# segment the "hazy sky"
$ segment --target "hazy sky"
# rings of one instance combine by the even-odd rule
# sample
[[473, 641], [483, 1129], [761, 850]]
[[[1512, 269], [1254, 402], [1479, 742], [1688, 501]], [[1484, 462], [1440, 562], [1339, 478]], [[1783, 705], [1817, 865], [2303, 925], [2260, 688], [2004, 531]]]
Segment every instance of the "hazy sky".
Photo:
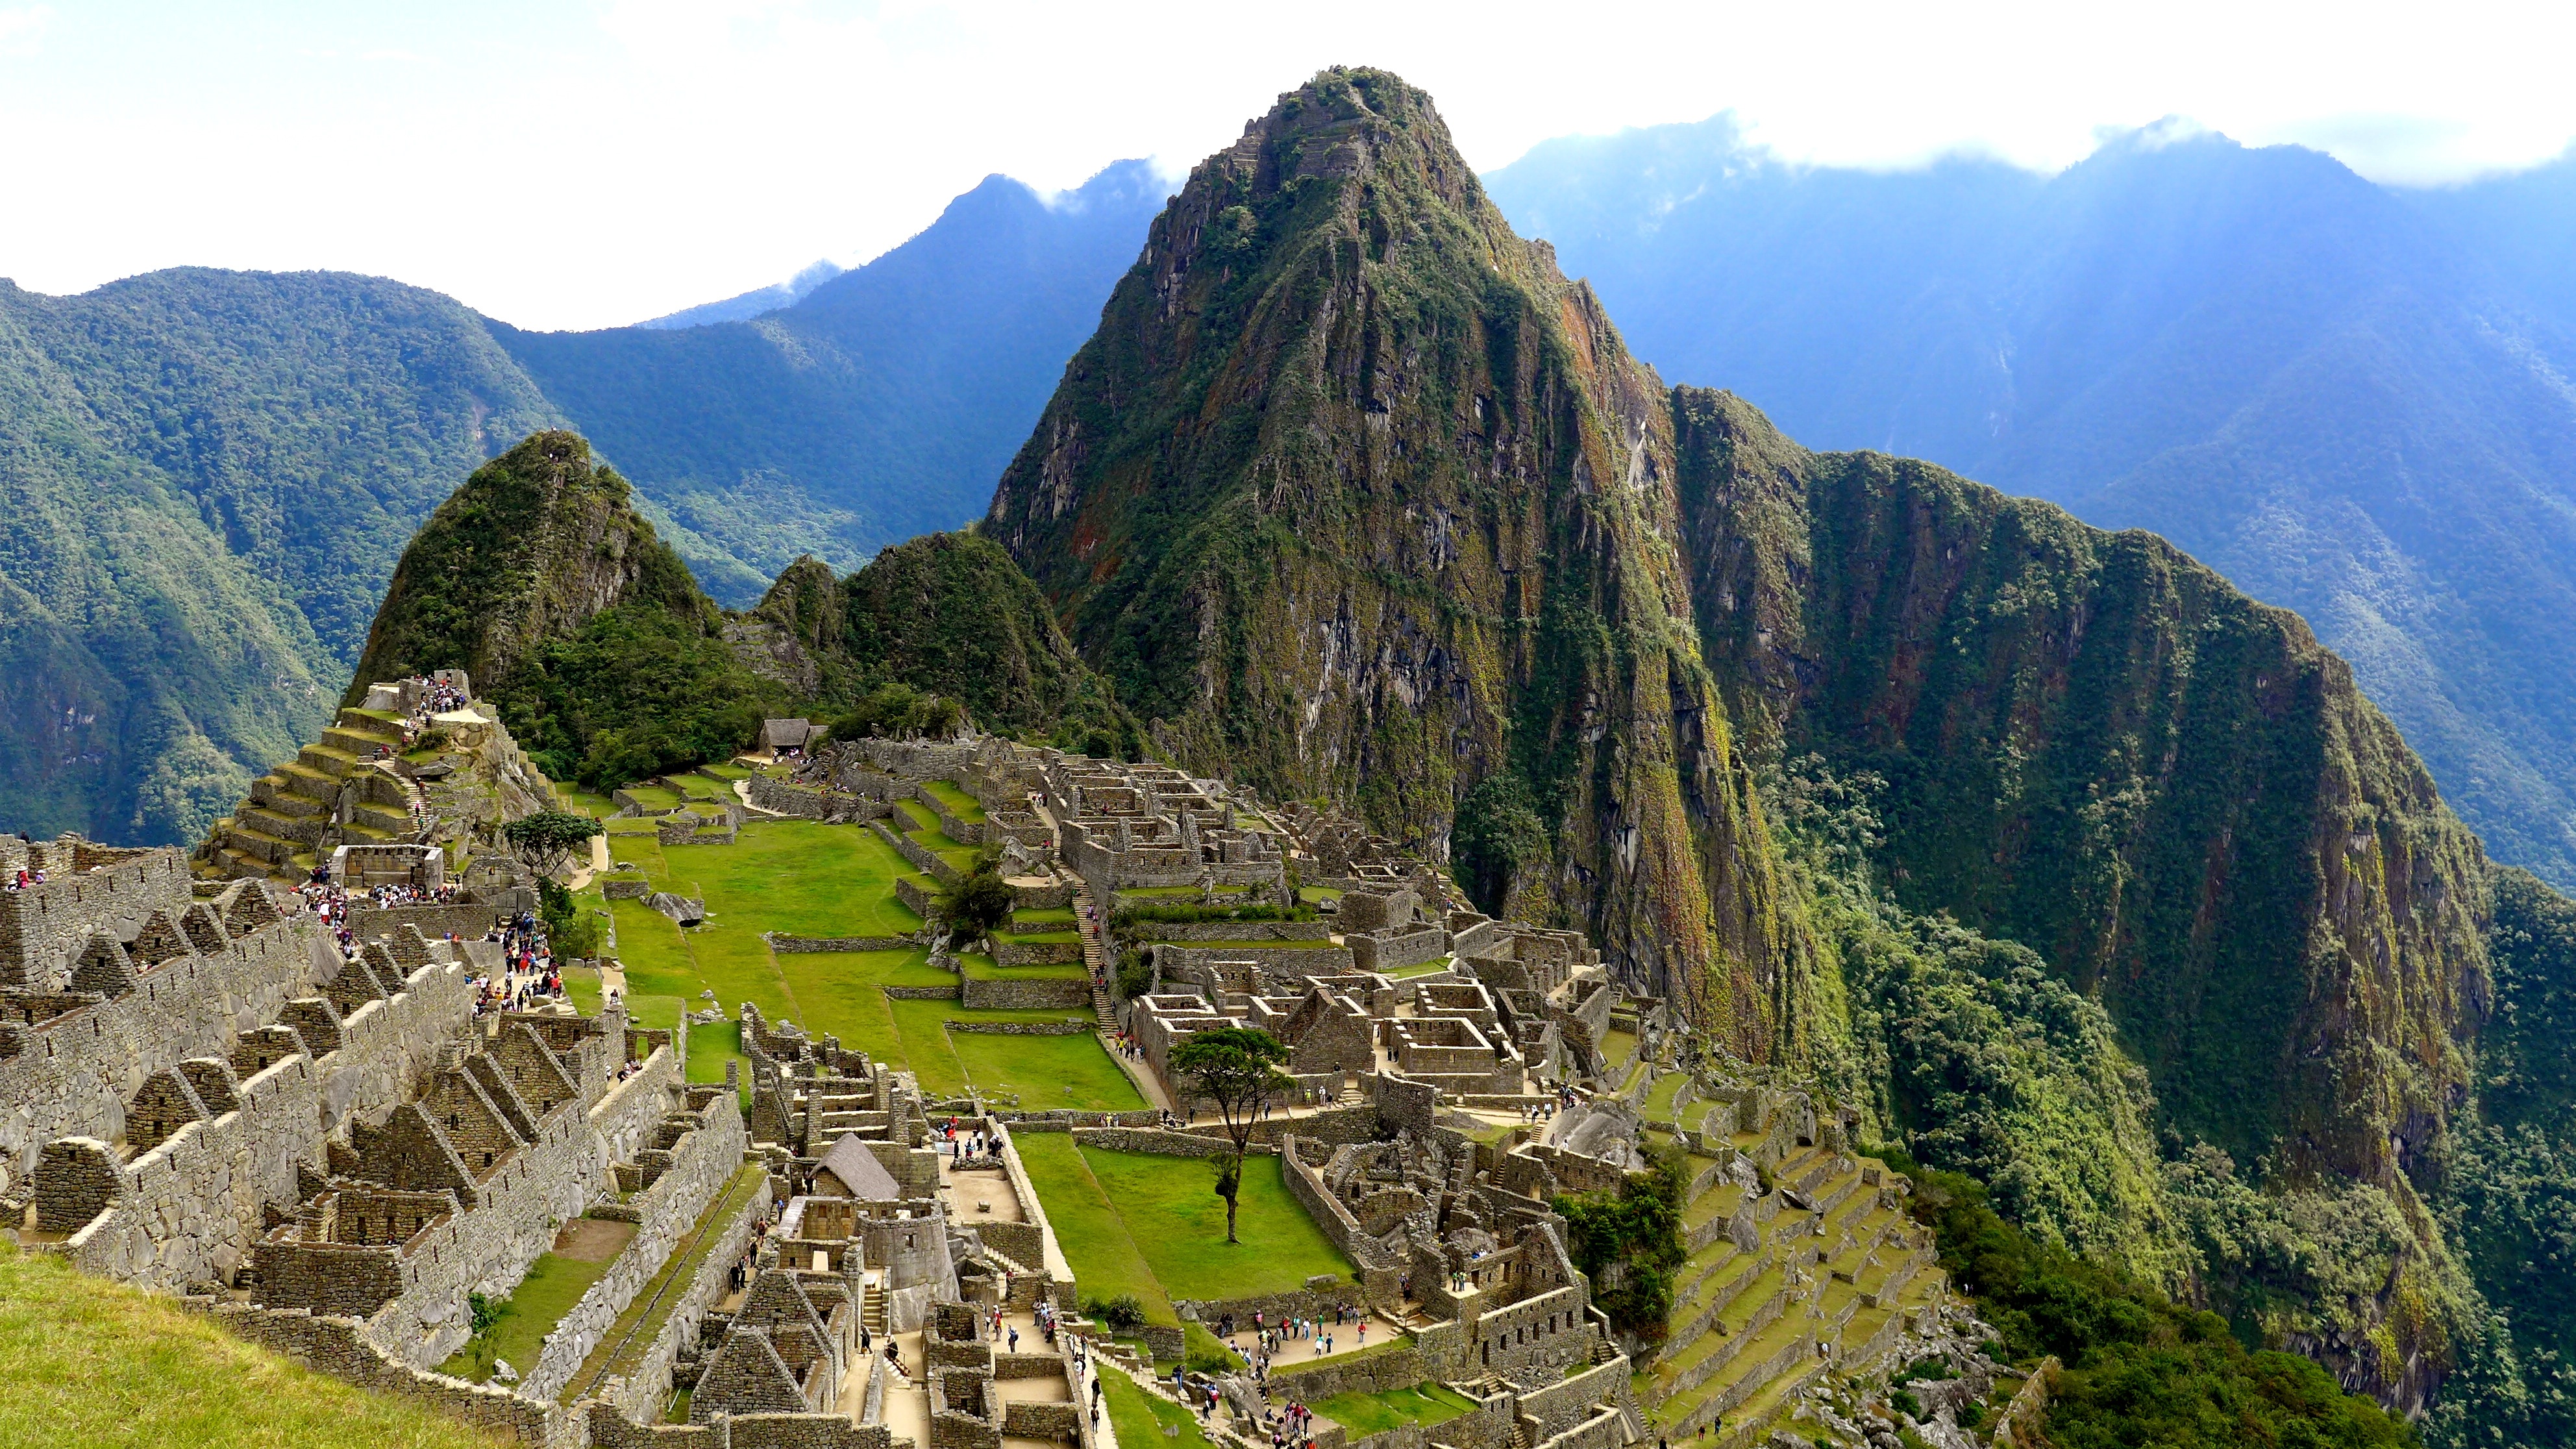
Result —
[[448, 0], [403, 4], [0, 0], [0, 277], [62, 293], [165, 265], [354, 269], [436, 288], [523, 327], [593, 327], [636, 320], [782, 278], [816, 257], [864, 260], [927, 225], [947, 199], [996, 170], [1059, 189], [1117, 158], [1151, 154], [1176, 172], [1230, 140], [1280, 92], [1328, 63], [1383, 65], [1430, 89], [1472, 164], [1491, 169], [1551, 136], [1738, 113], [1756, 136], [1792, 159], [1885, 166], [1967, 146], [2050, 169], [2081, 158], [2099, 131], [2178, 113], [2247, 141], [2309, 143], [2384, 181], [2434, 182], [2547, 159], [2576, 138], [2576, 86], [2566, 82], [2576, 6], [2198, 4], [2129, 5], [1503, 4], [1417, 6], [1382, 0], [1257, 5], [775, 0]]

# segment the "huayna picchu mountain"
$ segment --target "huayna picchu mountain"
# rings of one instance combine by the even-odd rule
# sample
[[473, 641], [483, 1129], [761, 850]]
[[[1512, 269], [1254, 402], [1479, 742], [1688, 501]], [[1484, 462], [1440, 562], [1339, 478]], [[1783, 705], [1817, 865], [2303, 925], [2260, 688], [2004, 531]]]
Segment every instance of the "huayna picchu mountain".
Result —
[[[2468, 1282], [2440, 1223], [2458, 1211], [2456, 1136], [2478, 1122], [2478, 1032], [2489, 1008], [2490, 868], [2404, 741], [2296, 616], [2257, 604], [2151, 534], [2104, 532], [1917, 462], [1801, 450], [1730, 394], [1666, 387], [1627, 350], [1591, 291], [1503, 223], [1424, 94], [1379, 71], [1323, 72], [1197, 168], [1163, 214], [995, 495], [984, 527], [1048, 594], [1073, 640], [1177, 764], [1289, 797], [1331, 797], [1403, 844], [1447, 855], [1490, 907], [1584, 927], [1628, 978], [1659, 990], [1736, 1051], [1840, 1083], [1875, 1108], [1874, 1128], [1987, 1175], [2036, 1232], [2116, 1259], [2229, 1316], [2241, 1334], [2316, 1355], [2350, 1387], [2415, 1412], [2456, 1372], [2485, 1399], [2438, 1422], [2447, 1436], [2530, 1433], [2553, 1412], [2515, 1385], [2511, 1336], [2480, 1302], [2522, 1291], [2509, 1274]], [[2523, 1350], [2569, 1348], [2555, 1318]]]
[[1471, 786], [1512, 780], [1554, 825], [1551, 858], [1518, 861], [1497, 904], [1530, 918], [1579, 921], [1614, 959], [1684, 999], [1749, 1053], [1796, 1052], [1810, 954], [1785, 904], [1752, 782], [1693, 638], [1665, 390], [1624, 348], [1587, 289], [1558, 275], [1547, 249], [1512, 237], [1424, 97], [1387, 75], [1339, 71], [1292, 95], [1194, 174], [1163, 214], [996, 494], [985, 526], [1055, 600], [1075, 641], [1179, 761], [1289, 797], [1337, 796], [1400, 842], [1443, 847]]

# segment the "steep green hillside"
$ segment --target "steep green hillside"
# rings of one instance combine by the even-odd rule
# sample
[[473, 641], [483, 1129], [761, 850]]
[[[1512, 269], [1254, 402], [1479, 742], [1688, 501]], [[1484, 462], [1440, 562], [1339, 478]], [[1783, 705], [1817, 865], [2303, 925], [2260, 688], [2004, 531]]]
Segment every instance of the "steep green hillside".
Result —
[[138, 277], [71, 298], [40, 297], [0, 282], [0, 719], [0, 819], [39, 834], [74, 828], [103, 839], [175, 841], [198, 837], [259, 771], [320, 729], [403, 538], [457, 477], [552, 414], [471, 313], [435, 293], [342, 274], [239, 274], [190, 269]]
[[2576, 889], [2576, 678], [2562, 663], [2576, 647], [2576, 532], [2564, 500], [2576, 453], [2576, 404], [2563, 379], [2576, 363], [2576, 162], [2434, 192], [2391, 192], [2311, 149], [2249, 146], [2168, 123], [2117, 138], [2054, 176], [1973, 159], [1890, 173], [1788, 164], [1720, 118], [1548, 143], [1487, 178], [1495, 197], [1524, 232], [1549, 238], [1629, 326], [1631, 346], [1675, 379], [1737, 391], [1811, 446], [1919, 455], [2006, 489], [2059, 501], [2090, 523], [2155, 530], [2260, 600], [2296, 609], [2350, 665], [2496, 856]]
[[1543, 807], [1550, 829], [1507, 884], [1514, 910], [1583, 923], [1614, 958], [1759, 1054], [1802, 1029], [1807, 951], [1782, 899], [1751, 779], [1695, 651], [1671, 505], [1672, 456], [1662, 387], [1628, 356], [1593, 298], [1502, 224], [1423, 95], [1383, 72], [1334, 70], [1286, 97], [1231, 148], [1201, 165], [1162, 216], [997, 492], [985, 527], [1054, 599], [1075, 642], [1178, 760], [1292, 797], [1332, 794], [1398, 839], [1440, 851], [1469, 788], [1499, 777]]
[[2012, 499], [1924, 464], [1872, 455], [1808, 455], [1731, 395], [1677, 392], [1687, 536], [1702, 635], [1735, 716], [1762, 745], [1808, 751], [1888, 780], [1886, 857], [1900, 899], [2034, 946], [2066, 981], [2109, 1006], [2181, 1128], [2239, 1153], [2282, 1150], [2293, 1167], [2377, 1178], [2413, 1168], [2463, 1084], [2462, 1042], [2485, 990], [2483, 865], [2477, 842], [2443, 807], [2419, 761], [2294, 615], [2258, 606], [2152, 535], [2101, 533], [2042, 503]]
[[725, 755], [748, 744], [762, 716], [795, 703], [790, 693], [750, 670], [725, 641], [723, 616], [697, 587], [687, 568], [635, 508], [630, 487], [573, 433], [544, 431], [479, 469], [432, 514], [401, 557], [345, 702], [360, 703], [368, 683], [453, 667], [468, 670], [478, 696], [498, 701], [513, 736], [549, 776], [603, 788]]
[[809, 700], [840, 710], [889, 683], [957, 701], [981, 728], [1056, 741], [1091, 753], [1133, 758], [1141, 743], [1138, 725], [1118, 704], [1109, 685], [1079, 659], [1035, 586], [997, 545], [972, 533], [938, 533], [882, 550], [867, 566], [843, 580], [809, 557], [785, 570], [758, 607], [735, 622], [731, 634], [769, 671]]
[[0, 1367], [9, 1372], [13, 1391], [0, 1397], [0, 1443], [122, 1446], [132, 1449], [196, 1449], [215, 1444], [253, 1449], [498, 1449], [511, 1442], [398, 1398], [371, 1394], [237, 1339], [164, 1297], [80, 1274], [61, 1261], [30, 1257], [0, 1242]]
[[15, 829], [164, 844], [197, 839], [253, 777], [317, 734], [351, 668], [404, 541], [459, 478], [533, 431], [577, 422], [638, 486], [638, 506], [717, 598], [744, 607], [801, 551], [854, 564], [880, 545], [969, 518], [1034, 417], [1163, 194], [1149, 166], [1122, 162], [1079, 191], [1049, 200], [1003, 177], [986, 181], [913, 241], [749, 323], [559, 335], [521, 334], [437, 294], [366, 276], [169, 270], [58, 298], [0, 285], [0, 821]]
[[2450, 1374], [2492, 1362], [2486, 1310], [2439, 1223], [2488, 994], [2488, 866], [2405, 743], [2295, 616], [2256, 604], [2157, 538], [2103, 532], [1917, 462], [1806, 452], [1730, 395], [1664, 388], [1626, 353], [1595, 299], [1495, 217], [1421, 95], [1381, 72], [1326, 71], [1200, 168], [1163, 216], [995, 497], [986, 526], [1052, 598], [1076, 643], [1177, 758], [1291, 795], [1331, 795], [1400, 839], [1454, 852], [1464, 881], [1505, 911], [1586, 925], [1612, 961], [1751, 1053], [1827, 1079], [1935, 1166], [1975, 1174], [2027, 1231], [2218, 1307], [2248, 1340], [2307, 1353], [2390, 1405], [2420, 1411]]

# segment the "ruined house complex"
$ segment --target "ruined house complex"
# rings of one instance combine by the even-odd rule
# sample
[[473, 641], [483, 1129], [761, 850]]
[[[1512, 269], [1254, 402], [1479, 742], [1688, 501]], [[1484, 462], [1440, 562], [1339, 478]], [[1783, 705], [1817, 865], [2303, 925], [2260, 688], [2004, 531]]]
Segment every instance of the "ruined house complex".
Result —
[[[0, 873], [41, 868], [44, 883], [0, 895], [0, 1221], [24, 1248], [184, 1299], [236, 1333], [335, 1374], [543, 1445], [974, 1449], [1115, 1441], [1088, 1385], [1103, 1371], [1168, 1394], [1175, 1360], [1191, 1396], [1214, 1395], [1207, 1436], [1251, 1449], [1272, 1407], [1439, 1385], [1467, 1407], [1436, 1423], [1376, 1432], [1383, 1449], [1617, 1449], [1710, 1429], [1718, 1443], [1755, 1443], [1815, 1400], [1809, 1388], [1935, 1351], [1970, 1357], [1898, 1178], [1854, 1154], [1843, 1116], [1793, 1085], [1706, 1059], [1660, 1001], [1627, 993], [1580, 934], [1485, 918], [1438, 871], [1350, 822], [1158, 766], [1111, 763], [986, 737], [821, 744], [797, 765], [753, 772], [733, 801], [660, 823], [662, 838], [719, 849], [763, 818], [790, 815], [879, 833], [927, 877], [953, 883], [959, 868], [902, 827], [925, 816], [949, 839], [991, 849], [1021, 905], [1073, 912], [1077, 940], [1019, 942], [953, 989], [965, 1003], [1069, 1012], [996, 1029], [1098, 1035], [1154, 1108], [1101, 1114], [926, 1093], [911, 1070], [738, 1004], [741, 1068], [721, 1084], [687, 1081], [690, 1027], [640, 1029], [621, 1010], [476, 1013], [471, 980], [499, 962], [460, 922], [517, 909], [526, 892], [488, 853], [492, 830], [543, 784], [470, 702], [434, 712], [454, 757], [393, 750], [417, 704], [395, 693], [268, 777], [200, 853], [0, 841]], [[1204, 1158], [1229, 1145], [1171, 1055], [1194, 1031], [1258, 1026], [1286, 1045], [1292, 1086], [1253, 1129], [1285, 1188], [1350, 1266], [1290, 1293], [1190, 1302], [1121, 1336], [1101, 1322], [1020, 1153], [1032, 1133], [1125, 1152]], [[1684, 1248], [1666, 1333], [1615, 1323], [1577, 1262], [1562, 1198], [1621, 1189], [1656, 1160], [1681, 1163]], [[527, 1363], [473, 1363], [478, 1317], [550, 1254], [605, 1265]], [[348, 951], [271, 880], [333, 863], [351, 879], [465, 881], [458, 903], [361, 913]], [[1258, 1371], [1197, 1359], [1187, 1324], [1241, 1339], [1255, 1315], [1372, 1323], [1369, 1348]], [[906, 882], [930, 957], [957, 970], [931, 901]], [[884, 941], [769, 936], [773, 951], [882, 950]], [[1368, 1436], [1323, 1417], [1308, 1432], [1325, 1449]], [[641, 891], [611, 869], [605, 893]]]

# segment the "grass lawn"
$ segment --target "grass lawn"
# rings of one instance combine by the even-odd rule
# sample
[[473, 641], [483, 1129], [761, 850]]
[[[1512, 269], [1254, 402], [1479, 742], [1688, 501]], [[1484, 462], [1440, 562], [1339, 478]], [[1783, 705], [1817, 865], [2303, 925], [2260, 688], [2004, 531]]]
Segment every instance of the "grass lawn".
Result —
[[956, 841], [937, 828], [906, 831], [906, 838], [930, 850], [951, 867], [961, 872], [972, 871], [981, 849]]
[[471, 1346], [442, 1363], [439, 1371], [475, 1382], [487, 1381], [496, 1361], [505, 1360], [524, 1373], [535, 1366], [545, 1337], [612, 1264], [614, 1252], [590, 1261], [549, 1252], [538, 1256], [521, 1283], [512, 1289], [488, 1338], [489, 1356], [478, 1356]]
[[1429, 1382], [1411, 1387], [1374, 1393], [1349, 1392], [1311, 1401], [1309, 1408], [1343, 1426], [1354, 1439], [1408, 1424], [1435, 1425], [1475, 1409], [1475, 1403], [1443, 1385]]
[[751, 767], [731, 762], [721, 762], [704, 765], [699, 767], [702, 772], [728, 782], [750, 778], [755, 772]]
[[914, 799], [906, 798], [893, 802], [898, 817], [897, 828], [909, 831], [938, 829], [937, 814], [927, 806]]
[[114, 1445], [129, 1449], [202, 1449], [216, 1445], [246, 1449], [502, 1449], [516, 1440], [479, 1431], [407, 1399], [366, 1392], [262, 1350], [181, 1309], [175, 1300], [81, 1274], [60, 1260], [25, 1255], [0, 1242], [0, 1359], [11, 1389], [0, 1397], [0, 1443], [20, 1445]]
[[[1286, 1191], [1276, 1157], [1250, 1159], [1244, 1167], [1238, 1244], [1225, 1242], [1225, 1204], [1213, 1193], [1211, 1169], [1204, 1160], [1085, 1149], [1049, 1142], [1047, 1133], [1019, 1137], [1022, 1153], [1084, 1292], [1113, 1297], [1115, 1291], [1137, 1291], [1126, 1257], [1133, 1255], [1149, 1274], [1160, 1298], [1222, 1299], [1296, 1290], [1312, 1275], [1347, 1276], [1352, 1266]], [[1071, 1234], [1057, 1212], [1057, 1196], [1079, 1197], [1086, 1183], [1113, 1211], [1124, 1248], [1101, 1242], [1102, 1224]], [[1078, 1153], [1083, 1173], [1077, 1178], [1061, 1160], [1053, 1162], [1044, 1176], [1030, 1154], [1032, 1144]], [[1095, 1259], [1121, 1289], [1094, 1285], [1089, 1262]]]
[[1382, 973], [1392, 980], [1399, 980], [1440, 973], [1448, 971], [1453, 963], [1453, 957], [1443, 956], [1430, 961], [1394, 969]]
[[1344, 893], [1340, 889], [1310, 886], [1300, 887], [1299, 898], [1308, 904], [1321, 905], [1327, 902], [1338, 902]]
[[971, 795], [959, 786], [947, 781], [928, 781], [925, 788], [953, 817], [966, 824], [982, 823], [988, 818], [984, 807]]
[[1691, 1074], [1684, 1071], [1674, 1071], [1666, 1075], [1653, 1086], [1639, 1110], [1642, 1117], [1655, 1122], [1672, 1123], [1677, 1119], [1676, 1098], [1682, 1086], [1689, 1082]]
[[607, 796], [584, 791], [575, 786], [558, 784], [556, 788], [559, 808], [569, 813], [587, 814], [596, 819], [604, 819], [621, 808]]
[[926, 1098], [964, 1096], [969, 1088], [965, 1070], [949, 1043], [946, 1021], [958, 1008], [954, 1001], [885, 999], [880, 991], [877, 996], [886, 1002], [898, 1037], [894, 1059], [913, 1071]]
[[[1202, 894], [1201, 887], [1193, 886], [1142, 887], [1120, 888], [1113, 893], [1117, 900], [1166, 901], [1172, 898], [1199, 898]], [[1217, 886], [1211, 894], [1221, 897], [1242, 896], [1245, 892], [1245, 887]]]
[[1161, 1445], [1161, 1449], [1208, 1449], [1209, 1443], [1191, 1411], [1178, 1403], [1148, 1392], [1118, 1371], [1101, 1374], [1109, 1424], [1122, 1449]]
[[[740, 1045], [741, 1026], [739, 1020], [693, 1025], [688, 1034], [688, 1056], [685, 1066], [685, 1079], [693, 1084], [722, 1084], [727, 1063], [745, 1057]], [[737, 1080], [747, 1102], [751, 1081], [746, 1059]]]
[[678, 792], [667, 787], [641, 784], [634, 784], [623, 787], [624, 793], [647, 809], [662, 809], [675, 808], [684, 803], [684, 797]]
[[[1127, 1231], [1125, 1222], [1067, 1133], [1021, 1133], [1013, 1139], [1085, 1298], [1108, 1299], [1131, 1293], [1141, 1302], [1149, 1322], [1171, 1326], [1179, 1321], [1168, 1296]], [[1113, 1373], [1104, 1375], [1114, 1394], [1121, 1376]]]
[[[1091, 1032], [1065, 1036], [1027, 1037], [954, 1031], [947, 1036], [952, 1051], [967, 1076], [982, 1092], [1016, 1094], [1025, 1110], [1041, 1110], [1058, 1107], [1098, 1111], [1133, 1111], [1149, 1105]], [[1060, 1010], [1051, 1017], [1079, 1016], [1084, 1013]]]
[[1044, 929], [1059, 926], [1073, 926], [1077, 925], [1075, 911], [1070, 906], [1053, 908], [1021, 908], [1013, 910], [1011, 923], [1014, 930]]

